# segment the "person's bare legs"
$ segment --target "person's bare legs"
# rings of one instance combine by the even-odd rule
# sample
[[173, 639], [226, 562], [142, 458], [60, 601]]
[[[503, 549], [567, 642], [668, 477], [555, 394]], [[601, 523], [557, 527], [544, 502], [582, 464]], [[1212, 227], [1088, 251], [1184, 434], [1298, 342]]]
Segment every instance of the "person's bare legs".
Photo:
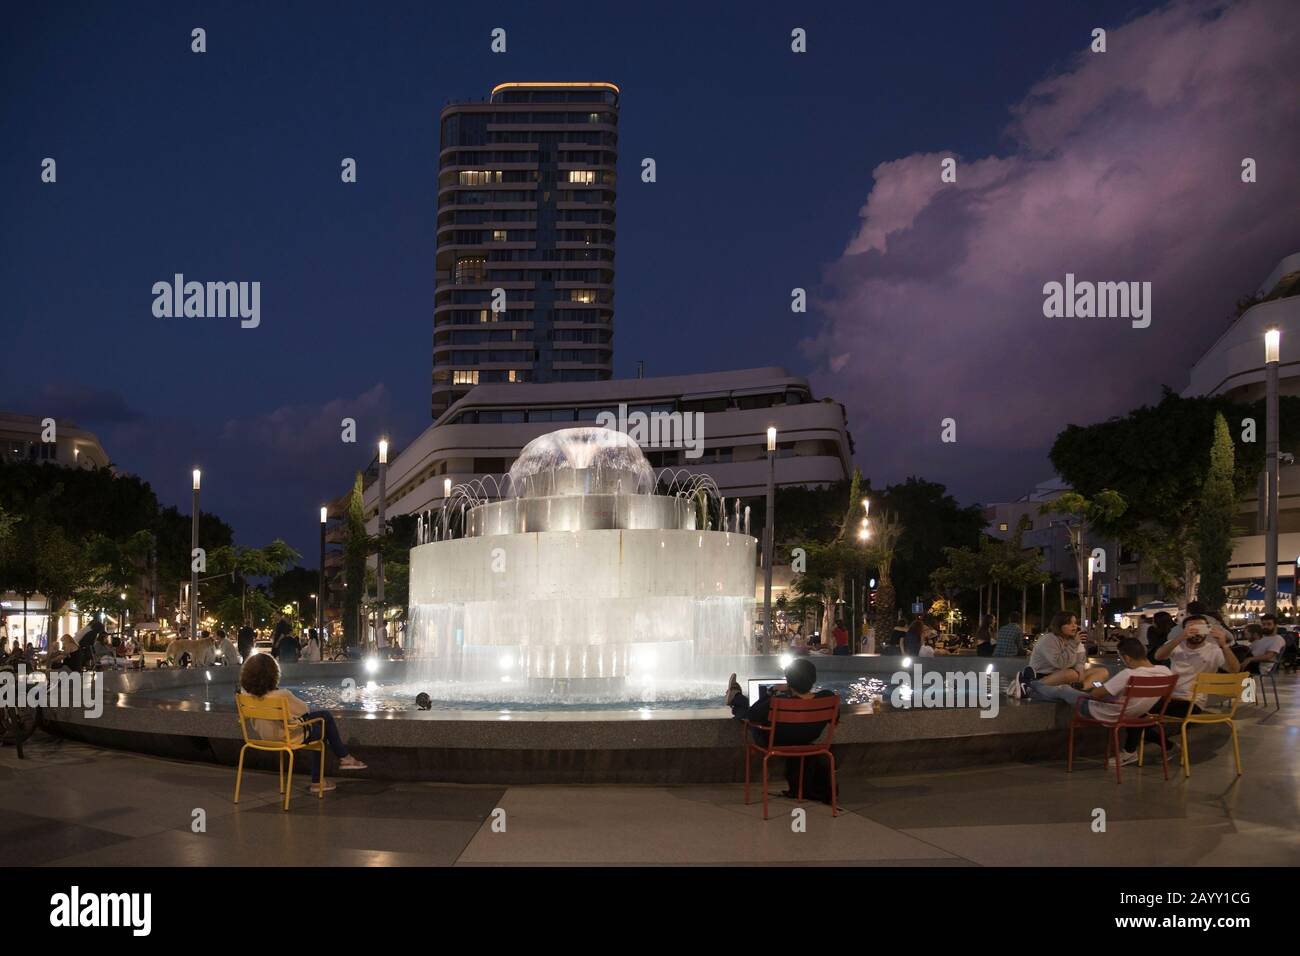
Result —
[[1076, 684], [1080, 682], [1080, 677], [1077, 671], [1072, 668], [1065, 668], [1052, 672], [1045, 677], [1038, 679], [1042, 684], [1049, 687], [1056, 686]]

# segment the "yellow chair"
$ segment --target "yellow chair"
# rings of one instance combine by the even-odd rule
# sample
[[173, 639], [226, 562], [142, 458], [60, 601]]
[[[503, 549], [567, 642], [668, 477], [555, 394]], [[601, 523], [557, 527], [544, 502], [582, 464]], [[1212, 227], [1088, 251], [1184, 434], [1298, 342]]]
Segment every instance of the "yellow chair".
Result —
[[1187, 733], [1189, 724], [1202, 724], [1227, 723], [1230, 729], [1236, 767], [1239, 777], [1243, 772], [1237, 730], [1234, 719], [1244, 691], [1244, 683], [1252, 676], [1243, 672], [1234, 674], [1203, 673], [1196, 676], [1192, 692], [1192, 701], [1200, 701], [1210, 696], [1224, 698], [1229, 702], [1227, 709], [1206, 710], [1196, 713], [1190, 708], [1184, 717], [1162, 716], [1162, 720], [1167, 723], [1175, 723], [1180, 726], [1181, 740], [1181, 757], [1185, 778], [1190, 777], [1190, 762]]
[[[279, 753], [279, 792], [284, 794], [283, 811], [289, 809], [295, 752], [299, 750], [319, 750], [321, 773], [318, 798], [323, 799], [325, 776], [325, 746], [324, 719], [319, 717], [306, 721], [291, 718], [286, 700], [281, 697], [259, 698], [237, 692], [235, 696], [241, 730], [245, 742], [240, 751], [234, 799], [234, 803], [238, 804], [245, 755], [248, 748]], [[276, 740], [263, 740], [251, 735], [249, 725], [251, 720], [268, 720], [280, 723], [283, 728], [283, 738]], [[313, 723], [321, 723], [320, 739], [313, 742], [294, 742], [290, 734], [290, 721], [297, 727], [302, 726], [304, 738], [306, 727]], [[287, 756], [288, 772], [286, 782], [285, 763]]]

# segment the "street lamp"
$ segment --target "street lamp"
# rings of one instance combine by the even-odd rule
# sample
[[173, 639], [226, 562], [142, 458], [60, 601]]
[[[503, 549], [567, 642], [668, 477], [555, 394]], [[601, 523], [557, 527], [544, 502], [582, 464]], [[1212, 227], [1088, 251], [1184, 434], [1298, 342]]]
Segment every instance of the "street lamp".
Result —
[[196, 557], [199, 546], [199, 520], [200, 508], [199, 501], [201, 481], [201, 471], [196, 467], [192, 473], [191, 574], [189, 602], [189, 629], [191, 638], [196, 636], [197, 609], [198, 599], [197, 591], [198, 575]]
[[442, 505], [442, 535], [444, 539], [449, 538], [447, 520], [448, 520], [447, 513], [448, 502], [450, 497], [452, 485], [451, 478], [444, 478], [443, 489], [444, 493]]
[[386, 647], [385, 600], [384, 559], [383, 551], [386, 528], [386, 477], [389, 442], [385, 439], [381, 439], [378, 444], [379, 458], [378, 497], [378, 530], [379, 542], [377, 558], [377, 572], [376, 577], [377, 589], [376, 596], [379, 612], [377, 635], [379, 647]]
[[1270, 614], [1277, 614], [1277, 574], [1279, 522], [1278, 517], [1279, 476], [1278, 443], [1279, 428], [1278, 419], [1278, 374], [1280, 355], [1280, 330], [1275, 328], [1265, 331], [1266, 405], [1266, 471], [1267, 513], [1265, 588], [1266, 611]]
[[771, 601], [772, 579], [772, 567], [774, 544], [774, 508], [775, 456], [777, 445], [777, 428], [767, 427], [767, 446], [768, 476], [766, 492], [766, 517], [763, 546], [764, 582], [764, 653], [770, 653], [772, 644], [772, 610]]
[[[320, 511], [320, 564], [318, 594], [323, 596], [325, 592], [325, 562], [326, 526], [328, 511], [326, 506], [321, 506]], [[323, 631], [323, 601], [318, 596], [316, 607], [316, 625], [319, 633]]]

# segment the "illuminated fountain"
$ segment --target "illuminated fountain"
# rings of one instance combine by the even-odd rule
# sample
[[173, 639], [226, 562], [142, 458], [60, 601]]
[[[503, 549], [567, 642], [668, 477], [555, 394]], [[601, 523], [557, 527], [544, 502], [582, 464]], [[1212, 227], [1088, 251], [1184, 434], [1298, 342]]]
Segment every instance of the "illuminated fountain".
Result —
[[613, 429], [580, 426], [541, 436], [524, 447], [504, 483], [478, 481], [455, 487], [442, 508], [419, 515], [420, 544], [411, 551], [407, 680], [441, 700], [568, 703], [666, 700], [717, 696], [727, 676], [753, 648], [755, 543], [737, 510], [730, 515], [711, 478], [681, 472], [658, 479], [635, 442]]

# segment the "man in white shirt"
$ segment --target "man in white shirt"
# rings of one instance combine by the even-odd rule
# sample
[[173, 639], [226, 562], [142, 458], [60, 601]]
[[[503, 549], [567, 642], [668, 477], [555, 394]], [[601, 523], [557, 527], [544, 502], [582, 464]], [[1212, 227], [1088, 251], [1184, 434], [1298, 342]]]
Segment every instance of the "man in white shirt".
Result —
[[[1082, 691], [1066, 685], [1051, 685], [1039, 679], [1030, 683], [1030, 695], [1032, 699], [1060, 700], [1074, 706], [1076, 701], [1084, 699], [1079, 712], [1084, 716], [1103, 723], [1114, 724], [1120, 717], [1122, 700], [1131, 679], [1135, 677], [1169, 676], [1172, 672], [1164, 665], [1152, 665], [1147, 658], [1147, 647], [1136, 638], [1128, 637], [1120, 641], [1117, 649], [1126, 667], [1107, 680], [1093, 680], [1090, 687]], [[1135, 762], [1138, 758], [1136, 752], [1142, 728], [1129, 728], [1119, 761], [1121, 766]], [[1138, 717], [1149, 712], [1160, 700], [1156, 697], [1138, 697], [1129, 701], [1125, 713], [1126, 717]]]
[[1222, 669], [1237, 674], [1241, 668], [1237, 658], [1229, 648], [1229, 635], [1220, 627], [1213, 627], [1204, 616], [1193, 615], [1186, 618], [1180, 627], [1175, 629], [1167, 642], [1156, 649], [1153, 655], [1158, 662], [1168, 661], [1173, 671], [1178, 677], [1178, 682], [1166, 713], [1170, 716], [1185, 716], [1189, 709], [1196, 710], [1193, 693], [1196, 676], [1202, 673], [1214, 673]]
[[1263, 635], [1251, 643], [1249, 656], [1241, 661], [1241, 667], [1253, 674], [1259, 674], [1261, 664], [1275, 662], [1285, 648], [1285, 638], [1278, 632], [1276, 617], [1270, 614], [1264, 614], [1260, 622]]

